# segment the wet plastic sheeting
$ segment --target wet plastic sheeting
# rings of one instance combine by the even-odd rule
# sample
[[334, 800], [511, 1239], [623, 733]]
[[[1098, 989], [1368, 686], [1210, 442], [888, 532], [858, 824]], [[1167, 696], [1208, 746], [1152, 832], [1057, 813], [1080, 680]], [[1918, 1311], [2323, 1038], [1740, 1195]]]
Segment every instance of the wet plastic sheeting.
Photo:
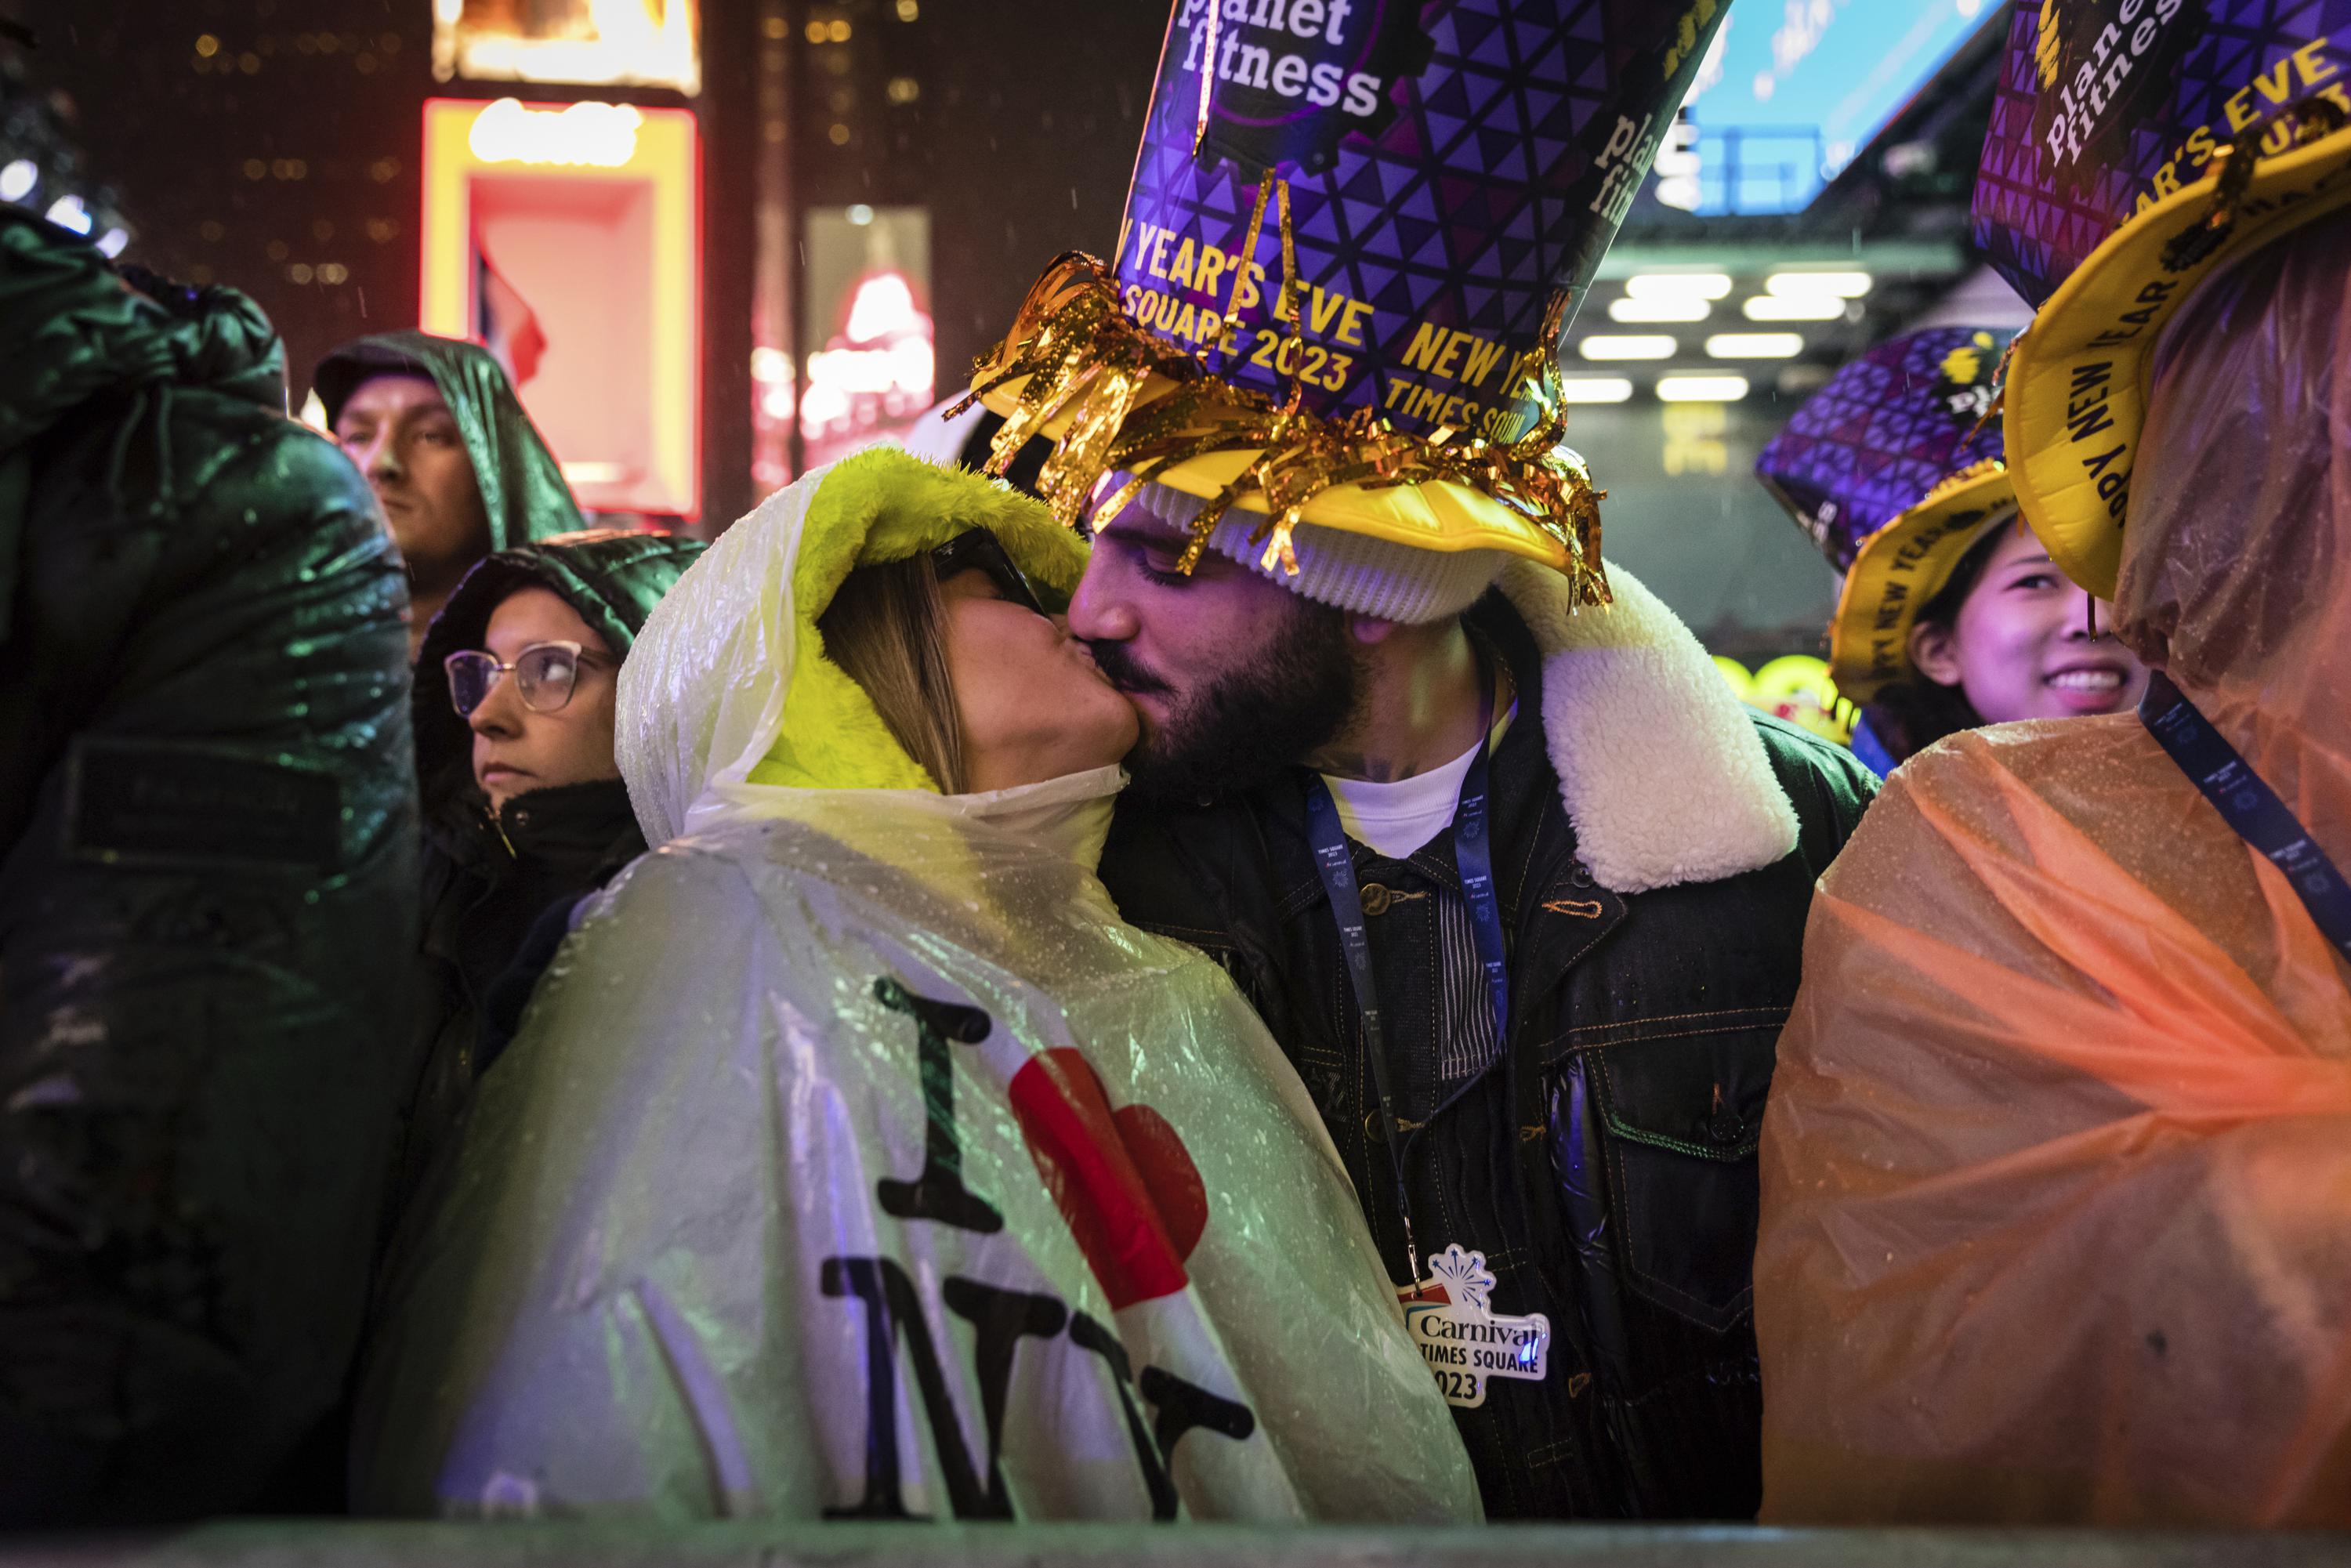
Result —
[[[1766, 1517], [1792, 1521], [1874, 1520], [2351, 1525], [2351, 972], [2324, 941], [2282, 873], [2253, 855], [2128, 716], [1996, 727], [1945, 742], [1897, 773], [1822, 887], [1806, 940], [1804, 988], [1782, 1049], [1764, 1137], [1757, 1297], [1766, 1402]], [[2207, 283], [2165, 340], [2130, 509], [2116, 611], [2121, 635], [2177, 682], [2286, 800], [2340, 866], [2351, 857], [2351, 221], [2333, 219]]]
[[566, 949], [523, 1039], [487, 1080], [439, 1222], [404, 1279], [374, 1376], [367, 1501], [404, 1510], [1134, 1519], [1165, 1516], [1439, 1519], [1474, 1516], [1474, 1492], [1450, 1422], [1386, 1297], [1349, 1186], [1295, 1082], [1220, 972], [1192, 952], [1120, 926], [1089, 873], [1019, 834], [959, 820], [909, 792], [883, 793], [678, 842], [639, 864]]

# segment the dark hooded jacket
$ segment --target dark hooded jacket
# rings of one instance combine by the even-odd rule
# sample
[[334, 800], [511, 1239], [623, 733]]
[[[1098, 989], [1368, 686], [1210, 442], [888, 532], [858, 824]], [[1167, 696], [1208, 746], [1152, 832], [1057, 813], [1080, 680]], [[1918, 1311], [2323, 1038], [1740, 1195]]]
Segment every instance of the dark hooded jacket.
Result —
[[396, 1203], [421, 1179], [486, 1062], [483, 1050], [485, 1018], [496, 1016], [493, 1045], [508, 1034], [545, 954], [500, 988], [541, 915], [564, 912], [647, 848], [620, 779], [538, 789], [510, 798], [495, 816], [472, 776], [472, 729], [452, 706], [444, 660], [452, 653], [480, 647], [496, 606], [519, 589], [540, 586], [555, 591], [622, 660], [653, 606], [705, 547], [700, 542], [660, 533], [602, 530], [496, 552], [472, 569], [431, 625], [421, 651], [414, 685], [413, 721], [424, 810], [422, 965], [418, 1022], [420, 1071], [402, 1137]]
[[369, 1242], [409, 1040], [402, 953], [414, 930], [415, 821], [400, 562], [363, 480], [333, 445], [285, 416], [281, 349], [268, 323], [243, 296], [141, 280], [134, 293], [85, 240], [0, 207], [0, 1524], [127, 1521], [336, 1503], [300, 1478], [333, 1474], [330, 1429], [364, 1303]]
[[429, 375], [455, 420], [472, 463], [491, 528], [493, 549], [507, 549], [580, 529], [586, 525], [555, 460], [496, 359], [479, 344], [403, 329], [359, 339], [334, 350], [319, 365], [312, 380], [331, 429], [351, 392], [364, 382], [381, 373]]

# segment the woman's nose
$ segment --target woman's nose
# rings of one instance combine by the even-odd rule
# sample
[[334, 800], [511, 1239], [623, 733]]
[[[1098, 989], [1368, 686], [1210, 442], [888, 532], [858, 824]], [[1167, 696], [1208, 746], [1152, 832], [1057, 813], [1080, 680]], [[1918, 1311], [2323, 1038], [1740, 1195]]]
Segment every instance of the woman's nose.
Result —
[[2111, 603], [2092, 597], [2086, 591], [2076, 589], [2069, 595], [2067, 608], [2069, 635], [2086, 640], [2101, 640], [2113, 634], [2113, 612]]
[[519, 733], [518, 716], [520, 706], [515, 693], [511, 671], [500, 673], [495, 679], [490, 690], [467, 716], [468, 727], [476, 734], [496, 738], [508, 737]]

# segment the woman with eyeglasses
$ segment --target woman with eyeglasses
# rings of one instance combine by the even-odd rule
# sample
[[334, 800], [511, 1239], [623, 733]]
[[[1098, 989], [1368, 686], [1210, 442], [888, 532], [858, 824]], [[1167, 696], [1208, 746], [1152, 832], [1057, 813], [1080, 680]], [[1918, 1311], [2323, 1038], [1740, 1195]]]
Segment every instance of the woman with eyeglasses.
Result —
[[[646, 615], [705, 546], [664, 534], [597, 529], [496, 552], [470, 570], [433, 622], [421, 647], [413, 712], [423, 812], [423, 904], [416, 1081], [392, 1189], [395, 1212], [413, 1189], [458, 1113], [483, 1064], [486, 1019], [517, 1016], [543, 959], [508, 974], [543, 915], [560, 937], [562, 914], [646, 849], [613, 756], [615, 695], [621, 664]], [[486, 1031], [492, 1045], [507, 1032], [502, 1023]]]
[[1429, 1260], [1457, 1293], [1460, 1339], [1416, 1351], [1333, 1147], [1293, 1070], [1214, 960], [1123, 922], [1094, 872], [1138, 719], [1056, 612], [1082, 570], [1086, 546], [1037, 502], [997, 483], [880, 448], [810, 475], [733, 527], [655, 610], [619, 676], [618, 761], [653, 850], [595, 898], [545, 976], [518, 1036], [482, 1078], [452, 1162], [392, 1261], [360, 1391], [354, 1495], [375, 1511], [615, 1518], [1472, 1521], [1476, 1486], [1429, 1362], [1473, 1385], [1471, 1343], [1510, 1374], [1546, 1354], [1541, 1319], [1491, 1319], [1478, 1257]]

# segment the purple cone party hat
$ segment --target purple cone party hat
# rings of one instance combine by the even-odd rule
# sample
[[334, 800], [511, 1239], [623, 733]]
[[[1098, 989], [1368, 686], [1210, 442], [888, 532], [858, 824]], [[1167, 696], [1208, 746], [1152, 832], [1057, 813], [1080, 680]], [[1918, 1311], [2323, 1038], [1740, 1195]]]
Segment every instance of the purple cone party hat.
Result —
[[1991, 415], [1994, 373], [2011, 335], [1982, 329], [1946, 328], [1890, 339], [1847, 364], [1802, 406], [1758, 458], [1756, 475], [1844, 576], [1831, 631], [1831, 674], [1844, 696], [1860, 703], [1911, 673], [1907, 641], [1917, 611], [1938, 591], [1986, 526], [2014, 512], [1998, 422]]
[[1564, 448], [1558, 360], [1562, 339], [1725, 14], [1730, 0], [1178, 0], [1172, 15], [1113, 262], [1066, 255], [1039, 281], [1005, 340], [976, 367], [974, 392], [1007, 416], [1000, 452], [1040, 432], [1058, 442], [1040, 487], [1070, 522], [1092, 505], [1102, 522], [1147, 487], [1153, 509], [1187, 514], [1196, 552], [1213, 547], [1329, 603], [1413, 621], [1463, 608], [1512, 556], [1546, 562], [1574, 578], [1582, 602], [1605, 602], [1595, 493], [1581, 460]]
[[2039, 311], [2032, 329], [2019, 340], [2002, 393], [2007, 448], [2020, 506], [2060, 567], [2094, 594], [2112, 596], [2156, 339], [2195, 287], [2238, 255], [2274, 241], [2351, 199], [2351, 0], [2021, 0], [1974, 194], [1975, 237], [1989, 260]]

